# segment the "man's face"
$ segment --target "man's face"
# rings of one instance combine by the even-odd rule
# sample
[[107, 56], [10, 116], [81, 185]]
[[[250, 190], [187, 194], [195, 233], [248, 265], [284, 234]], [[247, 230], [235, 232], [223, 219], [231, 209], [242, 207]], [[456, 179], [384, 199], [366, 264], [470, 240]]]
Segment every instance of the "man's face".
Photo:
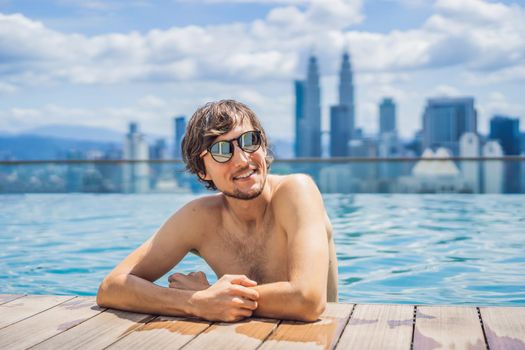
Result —
[[[212, 180], [219, 191], [230, 197], [247, 200], [255, 198], [261, 193], [264, 187], [267, 175], [266, 154], [266, 150], [262, 146], [256, 151], [252, 153], [246, 152], [241, 149], [237, 143], [237, 141], [233, 141], [234, 147], [233, 157], [228, 161], [224, 163], [219, 163], [213, 159], [209, 152], [205, 154], [203, 158], [206, 170], [205, 180]], [[238, 137], [245, 132], [255, 130], [248, 119], [244, 119], [244, 121], [236, 126], [231, 131], [216, 138], [214, 142], [225, 140], [230, 140]]]

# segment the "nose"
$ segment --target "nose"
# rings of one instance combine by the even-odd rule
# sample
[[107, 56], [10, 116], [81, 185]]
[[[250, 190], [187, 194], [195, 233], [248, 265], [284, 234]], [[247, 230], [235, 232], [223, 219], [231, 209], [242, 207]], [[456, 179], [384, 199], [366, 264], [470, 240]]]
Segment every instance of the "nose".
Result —
[[237, 142], [233, 142], [235, 148], [233, 154], [231, 161], [232, 163], [237, 164], [243, 164], [248, 162], [249, 160], [249, 153], [240, 148]]

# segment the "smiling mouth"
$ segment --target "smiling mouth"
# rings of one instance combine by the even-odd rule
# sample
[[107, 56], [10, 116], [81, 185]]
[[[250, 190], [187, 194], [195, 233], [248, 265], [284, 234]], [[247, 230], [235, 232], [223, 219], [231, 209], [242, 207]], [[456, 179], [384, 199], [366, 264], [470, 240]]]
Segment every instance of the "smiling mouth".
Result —
[[235, 180], [242, 180], [250, 178], [252, 175], [256, 173], [256, 170], [254, 169], [249, 169], [234, 177], [232, 178]]

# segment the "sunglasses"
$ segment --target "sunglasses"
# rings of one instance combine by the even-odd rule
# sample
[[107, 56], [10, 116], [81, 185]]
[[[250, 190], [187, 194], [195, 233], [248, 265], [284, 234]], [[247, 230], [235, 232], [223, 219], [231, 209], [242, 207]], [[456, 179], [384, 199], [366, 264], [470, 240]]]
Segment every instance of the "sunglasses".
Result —
[[261, 133], [258, 131], [247, 131], [236, 138], [229, 140], [222, 140], [212, 143], [201, 155], [202, 158], [208, 151], [216, 162], [223, 163], [227, 162], [233, 157], [234, 151], [234, 146], [233, 141], [236, 141], [239, 147], [245, 152], [252, 153], [258, 150], [261, 145]]

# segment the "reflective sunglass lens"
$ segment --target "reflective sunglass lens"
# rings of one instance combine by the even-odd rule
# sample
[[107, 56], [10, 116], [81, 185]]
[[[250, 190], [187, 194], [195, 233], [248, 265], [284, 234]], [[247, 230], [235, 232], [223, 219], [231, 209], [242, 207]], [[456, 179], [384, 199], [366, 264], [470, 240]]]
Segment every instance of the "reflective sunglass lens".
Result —
[[226, 162], [230, 160], [232, 156], [232, 154], [225, 155], [219, 154], [213, 154], [213, 153], [211, 154], [214, 160], [220, 163], [222, 163]]
[[210, 152], [212, 156], [216, 161], [221, 162], [225, 162], [229, 160], [232, 156], [232, 146], [229, 142], [225, 141], [221, 141], [221, 142], [214, 143], [211, 147]]
[[259, 147], [260, 145], [260, 141], [259, 134], [256, 132], [248, 132], [242, 135], [241, 134], [240, 146], [242, 149], [248, 152], [252, 152], [256, 151]]

